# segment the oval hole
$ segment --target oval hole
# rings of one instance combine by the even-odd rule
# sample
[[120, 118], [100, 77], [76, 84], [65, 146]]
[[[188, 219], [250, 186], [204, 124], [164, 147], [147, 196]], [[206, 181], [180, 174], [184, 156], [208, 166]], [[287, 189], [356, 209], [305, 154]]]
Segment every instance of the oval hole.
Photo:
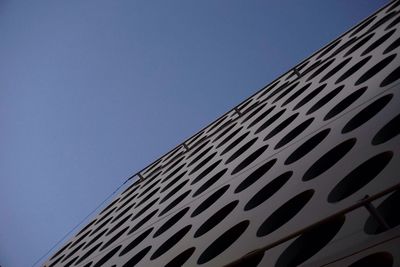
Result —
[[349, 267], [392, 267], [393, 265], [393, 257], [390, 253], [386, 252], [378, 252], [369, 255], [360, 259], [348, 266]]
[[165, 265], [164, 267], [172, 267], [183, 266], [191, 256], [194, 253], [195, 249], [196, 248], [192, 247], [188, 249], [187, 249], [178, 255]]
[[280, 256], [277, 261], [275, 267], [288, 267], [297, 266], [309, 259], [326, 246], [335, 236], [339, 231], [343, 225], [345, 221], [344, 214], [334, 219], [319, 225], [304, 233], [288, 246]]
[[187, 207], [185, 208], [174, 215], [169, 219], [157, 230], [153, 236], [153, 238], [154, 238], [162, 234], [173, 226], [180, 220], [182, 219], [189, 209], [189, 207]]
[[361, 84], [367, 81], [378, 73], [382, 70], [393, 61], [396, 56], [396, 54], [394, 54], [387, 57], [376, 64], [361, 76], [355, 83], [356, 86]]
[[367, 87], [366, 87], [359, 89], [348, 96], [333, 107], [327, 114], [324, 118], [324, 120], [328, 120], [334, 117], [346, 109], [356, 101], [364, 94], [367, 89]]
[[153, 260], [159, 257], [168, 251], [178, 243], [190, 230], [192, 226], [191, 225], [187, 225], [189, 226], [186, 226], [177, 232], [168, 239], [162, 244], [160, 246], [153, 254], [150, 258], [152, 260]]
[[250, 199], [246, 205], [245, 204], [244, 210], [250, 210], [258, 206], [267, 200], [271, 197], [278, 191], [282, 188], [282, 187], [289, 179], [292, 176], [293, 172], [289, 171], [282, 174], [270, 182], [262, 188]]
[[308, 181], [320, 175], [329, 169], [333, 166], [340, 160], [352, 149], [356, 142], [356, 138], [351, 139], [347, 140], [336, 146], [326, 153], [315, 162], [306, 172], [303, 177], [302, 181]]
[[399, 114], [390, 121], [383, 127], [379, 130], [372, 140], [372, 144], [374, 145], [378, 145], [386, 142], [398, 135], [400, 134], [400, 126], [399, 128], [400, 122], [400, 114]]
[[350, 120], [342, 129], [342, 133], [346, 133], [350, 132], [359, 127], [375, 116], [377, 114], [390, 102], [393, 96], [394, 95], [390, 94], [379, 98], [358, 113], [352, 118]]
[[206, 199], [195, 209], [191, 215], [191, 217], [194, 217], [198, 215], [215, 203], [218, 199], [222, 197], [229, 187], [229, 185], [226, 185], [216, 191]]
[[226, 218], [235, 208], [239, 202], [239, 201], [236, 200], [226, 205], [215, 213], [204, 222], [198, 229], [195, 233], [194, 236], [195, 238], [199, 237], [203, 235], [212, 229]]
[[132, 257], [129, 261], [124, 264], [123, 267], [129, 267], [134, 266], [142, 260], [147, 254], [151, 249], [151, 246], [149, 246], [145, 248]]
[[308, 190], [299, 194], [288, 201], [280, 207], [274, 212], [262, 223], [257, 232], [257, 236], [260, 237], [265, 236], [271, 233], [279, 228], [285, 224], [298, 214], [304, 207], [309, 201], [312, 197], [314, 193], [314, 190]]
[[152, 232], [153, 228], [151, 228], [142, 233], [132, 241], [123, 249], [119, 255], [120, 256], [122, 256], [129, 252], [133, 249], [139, 244]]
[[309, 125], [313, 122], [314, 118], [310, 118], [299, 125], [297, 126], [292, 130], [278, 142], [274, 149], [278, 149], [283, 146], [284, 146], [290, 142], [298, 136], [305, 130], [309, 127]]
[[328, 194], [328, 200], [331, 204], [342, 200], [346, 198], [359, 190], [371, 181], [385, 168], [392, 158], [393, 154], [390, 150], [379, 154], [369, 159], [360, 165], [352, 171], [336, 185], [332, 191]]
[[200, 256], [197, 262], [199, 264], [203, 264], [211, 260], [216, 257], [222, 253], [232, 245], [245, 231], [249, 225], [249, 221], [246, 220], [239, 223], [232, 227], [220, 236], [208, 246], [205, 250]]
[[268, 172], [273, 166], [276, 163], [277, 159], [273, 159], [264, 164], [252, 173], [240, 183], [236, 189], [235, 188], [235, 193], [238, 193], [246, 189], [253, 184]]

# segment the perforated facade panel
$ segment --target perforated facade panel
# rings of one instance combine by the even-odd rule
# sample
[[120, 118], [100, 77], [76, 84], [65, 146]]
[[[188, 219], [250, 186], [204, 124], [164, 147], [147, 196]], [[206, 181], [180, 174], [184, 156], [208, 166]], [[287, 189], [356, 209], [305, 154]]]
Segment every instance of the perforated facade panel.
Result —
[[399, 188], [400, 176], [400, 2], [396, 1], [385, 7], [304, 61], [141, 172], [121, 194], [61, 249], [46, 262], [44, 266], [224, 266], [319, 266], [400, 266], [400, 193]]

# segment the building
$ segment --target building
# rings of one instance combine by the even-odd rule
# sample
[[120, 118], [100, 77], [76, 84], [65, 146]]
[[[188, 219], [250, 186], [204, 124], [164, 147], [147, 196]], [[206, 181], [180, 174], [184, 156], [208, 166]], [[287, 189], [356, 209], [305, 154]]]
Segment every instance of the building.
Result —
[[314, 54], [136, 175], [125, 190], [46, 262], [44, 266], [197, 266], [328, 266], [400, 266], [400, 214], [397, 209], [400, 202], [400, 51], [400, 1], [389, 4]]

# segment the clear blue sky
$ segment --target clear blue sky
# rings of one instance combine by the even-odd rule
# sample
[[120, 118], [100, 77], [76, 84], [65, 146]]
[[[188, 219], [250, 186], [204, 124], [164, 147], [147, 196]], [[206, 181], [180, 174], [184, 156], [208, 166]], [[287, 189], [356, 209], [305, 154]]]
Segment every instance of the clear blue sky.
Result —
[[45, 0], [2, 0], [0, 4], [0, 221], [0, 265], [4, 267], [21, 267], [30, 266], [130, 175], [146, 166], [256, 91], [389, 1], [342, 0], [283, 1], [279, 0], [252, 1], [214, 0], [195, 1], [71, 0], [67, 1]]

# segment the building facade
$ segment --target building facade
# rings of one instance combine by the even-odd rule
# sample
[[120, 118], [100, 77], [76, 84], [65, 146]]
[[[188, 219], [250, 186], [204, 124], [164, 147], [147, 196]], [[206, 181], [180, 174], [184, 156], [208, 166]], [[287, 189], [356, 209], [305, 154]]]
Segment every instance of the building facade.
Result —
[[365, 266], [400, 266], [400, 192], [400, 1], [390, 3], [308, 58], [139, 173], [130, 179], [123, 191], [86, 226], [45, 262], [44, 266], [202, 266]]

